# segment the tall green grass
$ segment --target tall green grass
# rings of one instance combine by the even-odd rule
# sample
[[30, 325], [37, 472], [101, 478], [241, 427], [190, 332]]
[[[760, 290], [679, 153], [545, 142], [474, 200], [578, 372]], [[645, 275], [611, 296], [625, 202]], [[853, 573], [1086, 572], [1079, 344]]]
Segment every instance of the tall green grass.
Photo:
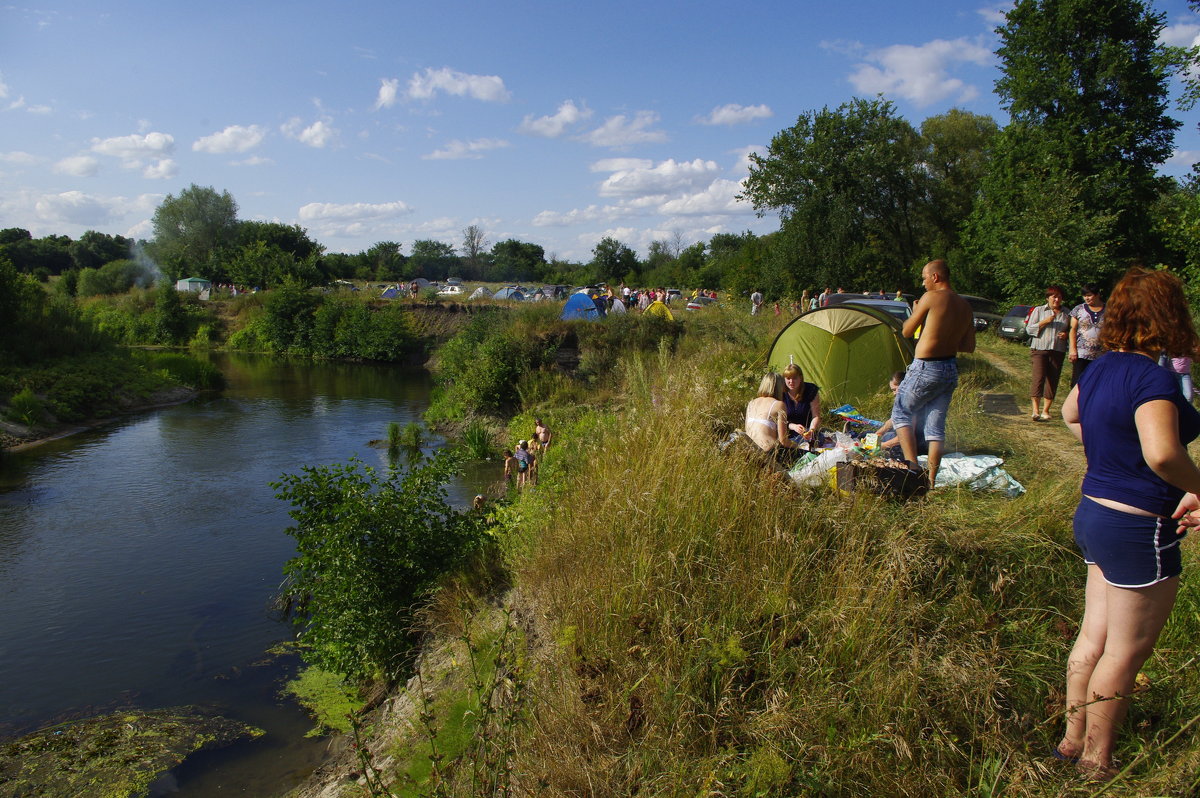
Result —
[[[626, 405], [611, 426], [620, 433], [583, 444], [560, 432], [537, 496], [520, 499], [520, 544], [512, 547], [517, 599], [539, 645], [533, 651], [532, 702], [513, 764], [539, 795], [744, 795], [917, 796], [1090, 794], [1071, 772], [1049, 765], [1046, 754], [1061, 733], [1061, 686], [1066, 657], [1080, 612], [1084, 571], [1071, 542], [1070, 521], [1081, 473], [1081, 449], [1063, 436], [1010, 430], [978, 409], [979, 390], [1004, 390], [1015, 380], [980, 357], [963, 358], [963, 377], [951, 411], [952, 448], [1002, 453], [1029, 493], [1016, 500], [947, 489], [910, 504], [796, 489], [749, 460], [716, 454], [714, 430], [740, 418], [753, 365], [726, 372], [745, 349], [718, 342], [709, 347], [711, 371], [698, 359], [679, 359], [666, 350], [622, 360]], [[1200, 746], [1192, 720], [1200, 701], [1193, 644], [1200, 620], [1196, 590], [1185, 589], [1157, 654], [1147, 667], [1157, 688], [1135, 702], [1118, 755], [1125, 761], [1144, 755], [1117, 795], [1184, 795], [1195, 783]], [[862, 405], [876, 413], [888, 403], [883, 393]]]

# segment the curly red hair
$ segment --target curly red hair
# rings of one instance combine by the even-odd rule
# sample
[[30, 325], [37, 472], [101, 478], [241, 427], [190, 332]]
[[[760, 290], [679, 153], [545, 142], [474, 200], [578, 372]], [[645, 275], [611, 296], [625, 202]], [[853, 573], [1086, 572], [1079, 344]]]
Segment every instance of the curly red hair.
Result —
[[1101, 343], [1106, 349], [1145, 352], [1155, 354], [1161, 352], [1180, 357], [1194, 357], [1200, 344], [1185, 297], [1183, 283], [1176, 275], [1164, 270], [1153, 270], [1134, 265], [1125, 275], [1110, 294], [1100, 332]]

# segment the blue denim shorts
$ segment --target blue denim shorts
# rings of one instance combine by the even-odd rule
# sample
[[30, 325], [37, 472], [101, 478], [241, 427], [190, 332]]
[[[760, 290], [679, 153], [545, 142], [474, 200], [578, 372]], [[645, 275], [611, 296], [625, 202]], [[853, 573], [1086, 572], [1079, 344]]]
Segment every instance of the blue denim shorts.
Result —
[[910, 365], [897, 391], [891, 416], [895, 428], [912, 427], [924, 430], [924, 440], [944, 442], [946, 417], [953, 393], [958, 381], [958, 370], [956, 360], [926, 360], [916, 359]]
[[1177, 522], [1167, 518], [1131, 514], [1107, 507], [1085, 496], [1081, 499], [1074, 516], [1074, 537], [1086, 563], [1098, 565], [1106, 582], [1116, 587], [1131, 588], [1147, 587], [1172, 577], [1179, 576], [1182, 571], [1180, 543], [1184, 536], [1176, 534]]

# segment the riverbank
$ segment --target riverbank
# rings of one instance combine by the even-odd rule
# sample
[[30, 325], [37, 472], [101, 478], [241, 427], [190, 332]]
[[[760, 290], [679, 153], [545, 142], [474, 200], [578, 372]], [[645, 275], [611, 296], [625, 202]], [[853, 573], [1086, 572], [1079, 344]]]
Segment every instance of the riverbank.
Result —
[[157, 391], [143, 403], [132, 403], [121, 408], [121, 414], [104, 418], [92, 419], [47, 429], [43, 426], [29, 426], [6, 420], [0, 419], [0, 451], [18, 452], [89, 430], [103, 427], [130, 415], [180, 404], [190, 401], [198, 395], [200, 391], [184, 386], [174, 386]]
[[[737, 455], [718, 455], [715, 443], [737, 425], [758, 373], [751, 353], [771, 339], [774, 321], [724, 317], [707, 329], [690, 329], [674, 348], [622, 357], [612, 370], [620, 403], [531, 407], [555, 430], [555, 443], [542, 459], [540, 484], [497, 513], [497, 533], [513, 590], [499, 603], [456, 587], [433, 599], [425, 625], [435, 650], [456, 641], [489, 652], [488, 617], [538, 619], [509, 624], [511, 649], [493, 658], [501, 675], [472, 676], [464, 653], [444, 676], [427, 673], [394, 696], [395, 707], [421, 689], [420, 709], [372, 718], [372, 759], [380, 784], [453, 796], [481, 795], [480, 785], [531, 795], [803, 794], [956, 796], [970, 794], [1046, 798], [1095, 792], [1046, 756], [1062, 730], [1062, 673], [1082, 603], [1082, 572], [1069, 530], [1083, 464], [1082, 447], [1059, 425], [1029, 425], [1014, 398], [1007, 412], [984, 413], [980, 395], [1024, 395], [1026, 350], [986, 337], [979, 355], [960, 358], [963, 378], [951, 409], [949, 449], [1003, 456], [1006, 469], [1029, 490], [1020, 498], [948, 489], [906, 504], [821, 490], [798, 492]], [[1194, 649], [1200, 595], [1187, 585], [1147, 673], [1154, 687], [1134, 700], [1121, 745], [1121, 794], [1189, 795], [1200, 758], [1194, 707], [1200, 703]], [[317, 786], [363, 784], [364, 764], [348, 761]], [[888, 399], [882, 393], [859, 406], [868, 418], [885, 414]], [[460, 723], [463, 706], [487, 723]], [[1195, 566], [1194, 546], [1187, 546], [1184, 569]]]

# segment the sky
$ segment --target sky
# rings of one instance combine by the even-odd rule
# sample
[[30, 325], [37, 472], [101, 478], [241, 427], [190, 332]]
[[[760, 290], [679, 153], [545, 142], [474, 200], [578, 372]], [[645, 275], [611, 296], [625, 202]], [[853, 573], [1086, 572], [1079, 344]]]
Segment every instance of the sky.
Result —
[[[778, 228], [778, 218], [737, 199], [751, 152], [764, 153], [773, 136], [806, 113], [882, 93], [912, 125], [956, 107], [1008, 122], [995, 97], [997, 27], [1008, 4], [967, 0], [743, 1], [466, 2], [214, 0], [203, 2], [64, 1], [0, 6], [0, 226], [77, 238], [87, 230], [152, 239], [152, 215], [160, 202], [193, 184], [231, 192], [242, 218], [300, 225], [330, 252], [359, 252], [380, 241], [398, 241], [407, 255], [415, 239], [436, 239], [460, 248], [467, 225], [482, 228], [488, 245], [510, 238], [542, 245], [548, 257], [587, 262], [598, 240], [613, 236], [643, 256], [654, 239], [691, 244], [721, 232], [766, 234]], [[1171, 108], [1184, 124], [1164, 173], [1182, 176], [1200, 157], [1200, 112]], [[1200, 43], [1200, 19], [1183, 0], [1158, 0], [1153, 8], [1167, 15], [1166, 43]]]

